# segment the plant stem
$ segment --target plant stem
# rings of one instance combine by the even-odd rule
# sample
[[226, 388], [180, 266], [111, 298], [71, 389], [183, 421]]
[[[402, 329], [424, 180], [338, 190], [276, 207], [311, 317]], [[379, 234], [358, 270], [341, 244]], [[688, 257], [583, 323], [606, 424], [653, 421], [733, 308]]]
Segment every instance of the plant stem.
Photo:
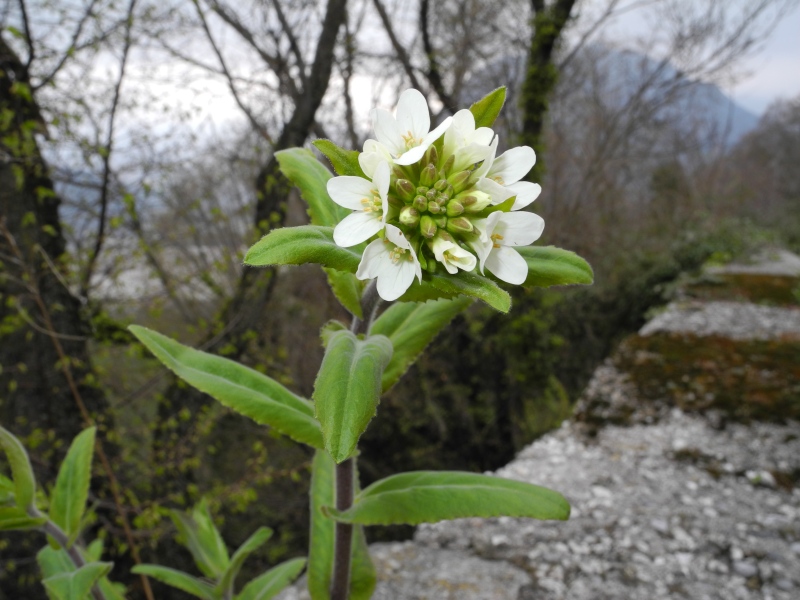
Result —
[[[331, 589], [331, 600], [347, 600], [349, 593], [352, 540], [353, 525], [336, 521], [335, 530], [335, 541], [333, 575]], [[336, 510], [343, 511], [349, 509], [352, 505], [354, 493], [354, 459], [350, 458], [336, 466]]]
[[[335, 529], [334, 561], [331, 588], [330, 592], [331, 600], [348, 600], [349, 595], [353, 529], [353, 525], [336, 521]], [[343, 512], [353, 505], [355, 483], [354, 479], [355, 473], [354, 458], [349, 458], [336, 466], [335, 483], [336, 509]], [[354, 316], [350, 329], [355, 335], [366, 334], [374, 318], [381, 299], [377, 292], [376, 280], [372, 280], [364, 290], [361, 303], [363, 319]]]
[[[45, 533], [51, 537], [66, 551], [76, 568], [79, 569], [87, 564], [85, 559], [82, 554], [79, 547], [76, 543], [69, 545], [69, 539], [65, 532], [57, 525], [49, 519], [46, 520], [42, 527]], [[97, 585], [94, 585], [91, 590], [92, 597], [96, 600], [106, 600], [105, 597], [99, 589]], [[29, 514], [36, 517], [41, 517], [45, 515], [35, 509], [29, 510]]]

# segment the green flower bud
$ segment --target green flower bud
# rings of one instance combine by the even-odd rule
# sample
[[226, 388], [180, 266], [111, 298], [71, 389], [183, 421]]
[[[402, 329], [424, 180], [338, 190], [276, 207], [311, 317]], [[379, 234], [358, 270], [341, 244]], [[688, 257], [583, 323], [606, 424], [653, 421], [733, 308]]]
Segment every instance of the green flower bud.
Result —
[[448, 220], [447, 217], [442, 214], [439, 215], [434, 217], [433, 216], [434, 221], [439, 229], [441, 230], [445, 228], [447, 224]]
[[454, 199], [449, 202], [446, 207], [446, 213], [448, 217], [455, 217], [459, 215], [464, 212], [464, 207], [459, 201]]
[[431, 187], [435, 182], [437, 177], [436, 168], [433, 163], [429, 163], [426, 167], [422, 169], [420, 176], [419, 181], [422, 186]]
[[449, 195], [445, 193], [439, 193], [436, 197], [436, 202], [441, 205], [445, 205], [450, 199]]
[[413, 201], [415, 195], [415, 189], [413, 185], [409, 180], [405, 179], [399, 179], [395, 182], [395, 186], [398, 196], [407, 203]]
[[439, 213], [442, 210], [439, 204], [434, 201], [429, 201], [427, 207], [428, 212], [435, 214]]
[[420, 215], [419, 211], [412, 206], [405, 206], [400, 212], [399, 217], [399, 221], [403, 224], [410, 227], [414, 227], [419, 223], [420, 219]]
[[416, 188], [416, 194], [418, 195], [422, 195], [424, 196], [429, 190], [429, 188], [424, 186], [420, 186]]
[[491, 203], [491, 197], [486, 193], [473, 189], [468, 192], [464, 192], [456, 197], [464, 207], [466, 212], [471, 213], [477, 213], [488, 207]]
[[425, 195], [428, 201], [435, 201], [436, 199], [437, 193], [435, 189], [429, 189], [427, 193]]
[[413, 207], [417, 209], [418, 211], [423, 212], [427, 210], [428, 201], [426, 197], [422, 195], [417, 195], [413, 201]]
[[399, 198], [393, 195], [389, 195], [387, 199], [390, 206], [398, 209], [402, 209], [405, 205], [403, 201]]
[[425, 161], [434, 165], [438, 163], [439, 159], [438, 151], [434, 145], [431, 145], [426, 153], [426, 157]]
[[446, 229], [453, 234], [460, 234], [471, 233], [474, 228], [470, 220], [464, 217], [458, 217], [456, 218], [448, 219]]
[[453, 153], [447, 160], [442, 168], [446, 175], [452, 168], [454, 164], [455, 160], [455, 156]]
[[445, 179], [439, 179], [439, 180], [435, 182], [434, 187], [437, 191], [442, 191], [447, 187], [448, 183], [449, 182]]
[[407, 177], [407, 175], [405, 171], [402, 167], [398, 165], [394, 165], [392, 168], [392, 172], [396, 179], [403, 179]]
[[472, 174], [471, 170], [465, 170], [452, 175], [448, 179], [448, 181], [452, 186], [455, 192], [458, 193], [464, 190], [468, 185], [469, 180]]
[[422, 216], [419, 225], [422, 236], [429, 239], [433, 238], [437, 230], [437, 226], [431, 216], [426, 214]]

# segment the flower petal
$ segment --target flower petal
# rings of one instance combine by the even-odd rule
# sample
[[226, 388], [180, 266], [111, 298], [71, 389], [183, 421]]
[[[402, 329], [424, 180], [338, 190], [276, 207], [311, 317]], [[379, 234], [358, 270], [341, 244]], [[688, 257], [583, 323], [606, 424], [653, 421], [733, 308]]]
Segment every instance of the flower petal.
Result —
[[501, 246], [492, 250], [486, 262], [486, 268], [498, 278], [508, 283], [516, 285], [522, 284], [527, 277], [528, 271], [527, 263], [518, 252], [512, 248], [505, 246]]
[[376, 140], [369, 139], [364, 142], [363, 152], [359, 154], [358, 159], [361, 167], [367, 177], [372, 179], [374, 175], [375, 169], [381, 161], [392, 162], [392, 156], [388, 149], [382, 144]]
[[505, 187], [490, 179], [486, 178], [482, 178], [477, 182], [475, 187], [479, 190], [487, 194], [491, 197], [491, 205], [497, 205], [514, 196], [514, 191], [509, 188]]
[[402, 154], [394, 160], [395, 164], [403, 166], [410, 165], [420, 160], [430, 145], [423, 144], [410, 149]]
[[493, 233], [503, 236], [499, 243], [505, 246], [524, 246], [529, 245], [539, 238], [543, 231], [545, 224], [543, 219], [538, 215], [534, 213], [522, 211], [517, 212], [503, 213], [494, 213], [488, 217], [491, 218], [495, 214], [499, 214], [497, 225]]
[[379, 274], [377, 284], [377, 289], [381, 298], [387, 301], [393, 301], [403, 295], [413, 282], [415, 275], [415, 269], [412, 261], [400, 259], [396, 264], [392, 264], [392, 268], [387, 268]]
[[469, 145], [455, 149], [455, 160], [451, 172], [458, 172], [462, 170], [486, 159], [491, 153], [491, 146], [474, 143], [470, 143]]
[[391, 154], [396, 156], [402, 154], [405, 149], [405, 143], [402, 137], [404, 133], [395, 119], [388, 111], [381, 109], [372, 109], [371, 116], [374, 130], [379, 142], [385, 146]]
[[499, 137], [494, 137], [490, 144], [491, 151], [487, 157], [479, 167], [475, 171], [473, 176], [478, 179], [484, 177], [488, 174], [494, 161], [499, 141]]
[[403, 134], [410, 133], [414, 139], [422, 139], [428, 134], [430, 127], [430, 118], [428, 106], [425, 97], [417, 90], [412, 88], [404, 91], [400, 96], [398, 100], [396, 112], [396, 120], [400, 130]]
[[340, 176], [329, 179], [326, 185], [328, 193], [334, 202], [343, 207], [352, 210], [362, 210], [364, 207], [361, 201], [366, 198], [371, 201], [373, 196], [374, 184], [368, 180], [361, 177], [351, 176]]
[[517, 182], [525, 176], [535, 164], [536, 158], [534, 150], [527, 146], [522, 146], [509, 149], [495, 160], [489, 172], [489, 177], [500, 177], [505, 185], [509, 185]]
[[485, 127], [481, 127], [476, 129], [473, 135], [471, 140], [472, 142], [484, 145], [489, 145], [492, 141], [494, 137], [494, 132], [491, 128]]
[[356, 276], [359, 280], [372, 279], [378, 276], [386, 264], [391, 264], [391, 259], [389, 255], [388, 244], [382, 239], [377, 239], [370, 243], [363, 252], [361, 261], [357, 270]]
[[541, 193], [542, 189], [539, 184], [523, 181], [521, 181], [510, 185], [505, 188], [511, 191], [516, 195], [516, 199], [512, 207], [511, 211], [517, 211], [527, 206], [537, 199]]
[[433, 130], [425, 135], [423, 145], [427, 147], [431, 144], [437, 140], [448, 130], [451, 125], [453, 121], [453, 117], [448, 117]]
[[334, 242], [341, 247], [350, 247], [365, 241], [377, 233], [384, 227], [384, 223], [378, 213], [373, 211], [370, 212], [358, 211], [350, 214], [337, 224], [333, 233]]

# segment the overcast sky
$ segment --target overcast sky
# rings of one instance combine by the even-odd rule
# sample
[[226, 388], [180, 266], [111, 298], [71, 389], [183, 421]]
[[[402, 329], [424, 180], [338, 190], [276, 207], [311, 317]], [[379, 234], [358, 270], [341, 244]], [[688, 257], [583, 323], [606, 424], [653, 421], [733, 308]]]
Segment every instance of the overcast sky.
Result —
[[735, 101], [751, 111], [759, 115], [775, 100], [796, 98], [800, 93], [800, 9], [794, 9], [781, 23], [773, 33], [763, 50], [745, 64], [748, 76], [727, 91]]

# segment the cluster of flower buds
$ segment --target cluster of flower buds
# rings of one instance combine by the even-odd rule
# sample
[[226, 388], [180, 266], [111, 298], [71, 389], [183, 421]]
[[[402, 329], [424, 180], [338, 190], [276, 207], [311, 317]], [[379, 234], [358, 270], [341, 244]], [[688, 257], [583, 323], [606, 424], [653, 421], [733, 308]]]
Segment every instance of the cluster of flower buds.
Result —
[[367, 140], [358, 161], [366, 177], [342, 176], [328, 181], [328, 193], [336, 203], [354, 211], [334, 229], [334, 242], [343, 247], [353, 246], [377, 236], [366, 248], [356, 275], [361, 279], [378, 278], [378, 293], [386, 300], [398, 299], [424, 271], [435, 272], [442, 268], [453, 276], [459, 271], [488, 270], [498, 278], [512, 284], [523, 283], [527, 276], [527, 263], [512, 247], [531, 244], [541, 236], [544, 221], [536, 214], [519, 210], [534, 201], [541, 191], [539, 185], [521, 180], [535, 164], [535, 153], [530, 147], [513, 148], [496, 158], [498, 139], [490, 128], [476, 126], [470, 110], [461, 110], [430, 132], [430, 121], [427, 104], [421, 93], [412, 89], [401, 94], [395, 116], [381, 109], [374, 109], [371, 116], [377, 140]]

